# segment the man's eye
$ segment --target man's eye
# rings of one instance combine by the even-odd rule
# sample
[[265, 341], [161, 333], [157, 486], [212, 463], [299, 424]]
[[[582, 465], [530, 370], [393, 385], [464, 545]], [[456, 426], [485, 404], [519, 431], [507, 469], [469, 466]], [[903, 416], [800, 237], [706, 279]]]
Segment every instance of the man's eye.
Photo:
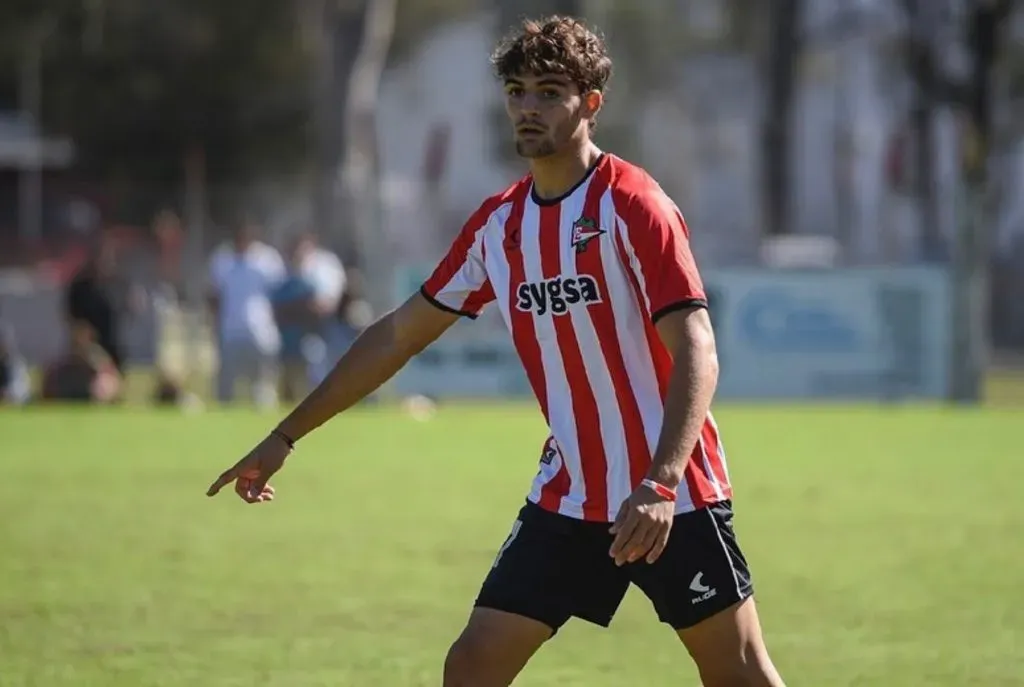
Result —
[[542, 92], [542, 97], [549, 100], [556, 100], [560, 97], [560, 93], [556, 90], [551, 89], [547, 89]]
[[507, 95], [511, 97], [521, 97], [524, 91], [520, 88], [508, 88], [507, 91]]

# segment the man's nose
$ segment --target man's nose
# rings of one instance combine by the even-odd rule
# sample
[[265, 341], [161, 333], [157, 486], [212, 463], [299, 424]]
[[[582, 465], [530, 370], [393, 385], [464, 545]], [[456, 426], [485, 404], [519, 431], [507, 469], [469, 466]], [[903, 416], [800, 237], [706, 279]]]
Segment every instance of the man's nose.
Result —
[[524, 113], [537, 114], [540, 110], [540, 97], [536, 94], [526, 93], [521, 100], [521, 108]]

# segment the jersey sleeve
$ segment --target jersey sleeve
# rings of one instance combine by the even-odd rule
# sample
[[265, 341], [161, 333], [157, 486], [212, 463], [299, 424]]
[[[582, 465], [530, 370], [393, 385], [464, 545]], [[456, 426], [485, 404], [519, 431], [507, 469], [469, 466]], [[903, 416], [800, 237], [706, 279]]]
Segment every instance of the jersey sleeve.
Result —
[[494, 209], [491, 204], [485, 203], [465, 224], [444, 258], [436, 267], [421, 289], [423, 296], [435, 306], [452, 313], [475, 319], [486, 306], [496, 298], [486, 271], [484, 257], [484, 235], [487, 224]]
[[649, 190], [631, 199], [624, 219], [626, 236], [631, 255], [630, 266], [644, 298], [651, 318], [655, 322], [668, 313], [690, 307], [708, 307], [703, 284], [689, 244], [689, 232], [683, 216], [673, 201], [661, 190]]

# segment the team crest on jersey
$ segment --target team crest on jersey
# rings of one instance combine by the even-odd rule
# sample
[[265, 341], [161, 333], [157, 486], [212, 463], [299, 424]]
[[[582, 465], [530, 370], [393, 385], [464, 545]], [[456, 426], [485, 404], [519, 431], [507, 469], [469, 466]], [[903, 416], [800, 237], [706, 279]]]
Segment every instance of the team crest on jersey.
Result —
[[577, 253], [582, 253], [586, 248], [590, 241], [606, 232], [601, 229], [595, 220], [584, 216], [575, 221], [573, 225], [571, 244], [575, 249]]

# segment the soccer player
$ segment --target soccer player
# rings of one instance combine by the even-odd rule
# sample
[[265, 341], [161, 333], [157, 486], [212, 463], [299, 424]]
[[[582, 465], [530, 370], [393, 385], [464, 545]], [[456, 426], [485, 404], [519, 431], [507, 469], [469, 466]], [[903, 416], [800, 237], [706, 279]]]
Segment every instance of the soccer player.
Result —
[[274, 492], [268, 482], [300, 439], [377, 388], [461, 317], [475, 318], [488, 303], [495, 302], [508, 326], [551, 433], [543, 445], [531, 491], [483, 583], [467, 625], [448, 653], [444, 668], [445, 687], [509, 686], [534, 653], [573, 616], [607, 627], [632, 582], [648, 596], [660, 620], [674, 629], [696, 664], [705, 687], [782, 686], [782, 682], [766, 651], [752, 594], [751, 577], [732, 528], [731, 488], [719, 431], [709, 411], [718, 376], [715, 345], [699, 274], [688, 244], [688, 230], [677, 207], [644, 170], [598, 148], [590, 138], [612, 68], [602, 40], [575, 18], [554, 17], [525, 23], [498, 47], [491, 60], [501, 81], [518, 153], [529, 161], [530, 173], [506, 190], [486, 200], [472, 216], [420, 291], [365, 331], [321, 384], [248, 454], [210, 485], [211, 496], [233, 481], [236, 493], [250, 504], [272, 500]]

